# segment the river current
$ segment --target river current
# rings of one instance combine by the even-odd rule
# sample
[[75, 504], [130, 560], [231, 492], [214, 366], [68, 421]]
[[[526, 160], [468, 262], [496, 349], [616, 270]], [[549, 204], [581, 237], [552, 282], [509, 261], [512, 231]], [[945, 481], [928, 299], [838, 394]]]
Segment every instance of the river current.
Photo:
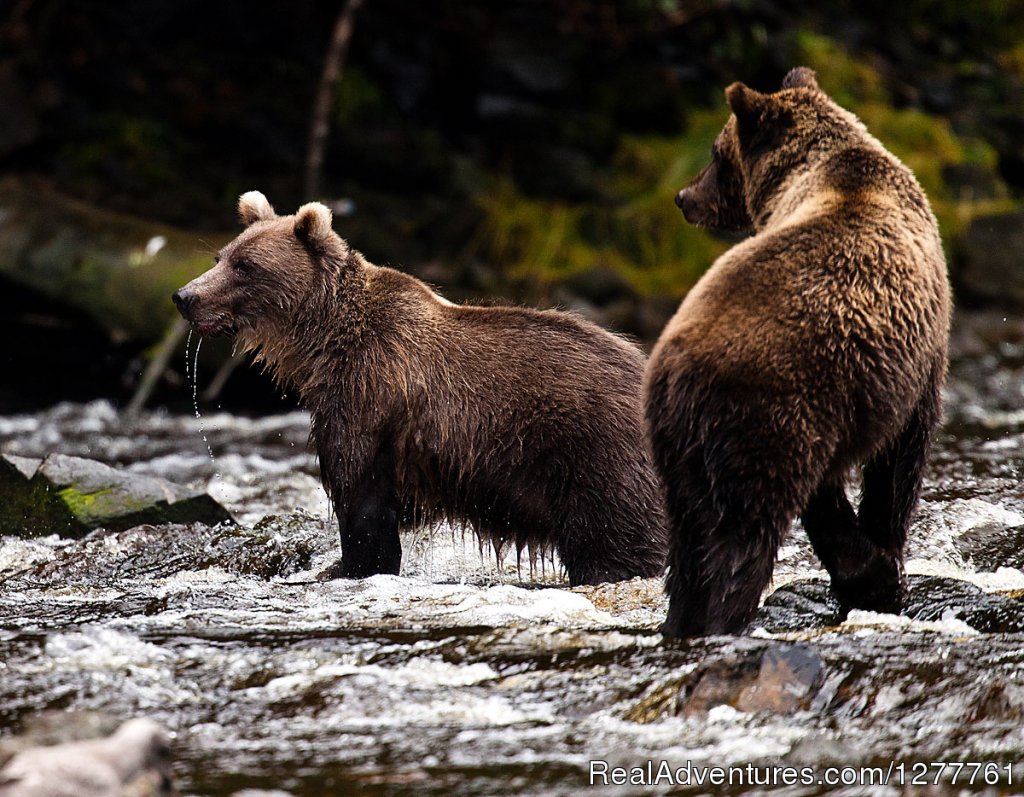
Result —
[[[797, 525], [779, 555], [774, 584], [749, 635], [666, 642], [656, 631], [666, 609], [660, 579], [569, 590], [556, 560], [540, 554], [498, 558], [468, 533], [445, 527], [405, 533], [402, 575], [320, 583], [314, 575], [338, 555], [336, 533], [307, 443], [308, 418], [302, 411], [256, 419], [214, 412], [201, 417], [213, 461], [194, 416], [149, 412], [130, 422], [103, 400], [0, 418], [0, 451], [29, 456], [58, 452], [98, 459], [127, 469], [207, 488], [233, 512], [238, 525], [145, 527], [80, 539], [0, 537], [0, 749], [18, 733], [47, 741], [58, 724], [111, 726], [130, 716], [149, 715], [174, 732], [175, 776], [182, 794], [227, 795], [254, 789], [276, 794], [577, 794], [595, 778], [601, 793], [907, 793], [899, 783], [925, 771], [933, 793], [1022, 793], [1024, 784], [1024, 492], [1019, 478], [1024, 442], [1024, 319], [977, 312], [958, 318], [944, 424], [938, 435], [909, 548], [910, 600], [903, 616], [855, 612], [840, 622], [824, 575]], [[696, 785], [702, 767], [746, 767], [755, 787]], [[821, 781], [829, 768], [886, 773], [888, 785], [832, 787]], [[763, 779], [785, 767], [809, 774], [799, 783], [772, 789]], [[685, 783], [640, 784], [665, 763]], [[636, 780], [616, 785], [603, 777], [616, 766]], [[931, 766], [942, 762], [987, 765], [972, 772]]]

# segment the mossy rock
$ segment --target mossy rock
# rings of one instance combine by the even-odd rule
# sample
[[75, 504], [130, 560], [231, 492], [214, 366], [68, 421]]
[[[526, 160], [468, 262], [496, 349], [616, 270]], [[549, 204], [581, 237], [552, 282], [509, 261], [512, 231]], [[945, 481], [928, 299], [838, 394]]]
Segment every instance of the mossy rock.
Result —
[[157, 478], [129, 473], [91, 460], [54, 454], [43, 460], [30, 459], [5, 455], [0, 457], [0, 535], [39, 536], [54, 534], [70, 537], [81, 537], [93, 529], [102, 527], [112, 530], [128, 529], [141, 524], [200, 523], [211, 525], [231, 520], [230, 514], [208, 494], [183, 487]]
[[193, 233], [122, 214], [108, 212], [58, 194], [36, 181], [6, 178], [0, 182], [0, 276], [85, 313], [113, 336], [147, 342], [158, 340], [176, 315], [171, 299], [172, 292], [211, 266], [214, 251], [231, 236], [211, 236], [200, 241]]

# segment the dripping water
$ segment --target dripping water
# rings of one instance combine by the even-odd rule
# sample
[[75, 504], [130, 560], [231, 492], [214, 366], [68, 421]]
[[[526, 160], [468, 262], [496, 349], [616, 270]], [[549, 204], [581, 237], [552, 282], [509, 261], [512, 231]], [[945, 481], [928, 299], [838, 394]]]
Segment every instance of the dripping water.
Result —
[[206, 434], [198, 403], [198, 360], [202, 339], [201, 335], [198, 339], [192, 363], [191, 375], [189, 371], [189, 353], [192, 331], [190, 327], [186, 341], [185, 369], [187, 381], [191, 377], [194, 415], [198, 423], [199, 430], [208, 453], [211, 463], [214, 467], [214, 480], [221, 481], [221, 475], [217, 468], [211, 445]]

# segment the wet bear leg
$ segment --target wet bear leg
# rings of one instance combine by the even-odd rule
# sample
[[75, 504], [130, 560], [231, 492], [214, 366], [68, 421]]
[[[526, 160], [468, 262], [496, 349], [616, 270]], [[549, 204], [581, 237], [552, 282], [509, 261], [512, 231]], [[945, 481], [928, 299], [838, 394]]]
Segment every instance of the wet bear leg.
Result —
[[329, 570], [328, 577], [361, 578], [380, 573], [398, 574], [401, 562], [401, 547], [399, 535], [401, 508], [394, 482], [394, 466], [389, 452], [382, 450], [376, 456], [370, 466], [345, 498], [347, 506], [338, 510], [338, 517], [342, 554], [342, 559]]
[[770, 583], [779, 547], [797, 510], [778, 500], [779, 494], [769, 485], [736, 485], [731, 486], [728, 494], [715, 497], [720, 511], [718, 521], [704, 529], [703, 554], [701, 565], [700, 588], [707, 604], [704, 634], [728, 634], [741, 632], [755, 617], [761, 596]]
[[667, 636], [683, 638], [704, 635], [707, 619], [707, 595], [702, 584], [702, 570], [705, 553], [703, 545], [706, 528], [714, 524], [714, 518], [708, 514], [710, 507], [710, 488], [700, 466], [699, 454], [675, 465], [673, 479], [666, 487], [666, 506], [669, 529], [668, 571], [666, 577], [666, 591], [669, 596], [669, 609], [661, 631]]
[[671, 526], [669, 563], [670, 569], [666, 585], [670, 598], [669, 612], [662, 630], [666, 635], [682, 637], [739, 632], [754, 618], [761, 596], [771, 579], [778, 548], [796, 510], [788, 508], [776, 484], [751, 484], [749, 480], [731, 479], [726, 473], [710, 475], [703, 470], [703, 456], [695, 456], [689, 461], [688, 475], [679, 474], [667, 501]]
[[704, 517], [710, 507], [710, 489], [703, 463], [703, 452], [689, 424], [692, 414], [673, 406], [663, 378], [654, 382], [647, 403], [648, 433], [655, 467], [658, 473], [665, 511], [668, 537], [666, 592], [669, 596], [669, 610], [661, 631], [667, 636], [688, 637], [703, 634], [706, 618], [706, 600], [700, 589], [700, 573], [702, 528], [713, 522], [713, 517]]
[[801, 520], [815, 553], [830, 576], [833, 592], [839, 600], [844, 613], [853, 607], [887, 609], [899, 593], [893, 593], [893, 586], [899, 586], [899, 572], [890, 553], [862, 532], [857, 515], [846, 496], [842, 483], [837, 481], [820, 484], [801, 513]]
[[939, 384], [936, 380], [922, 400], [901, 433], [865, 466], [863, 474], [863, 490], [858, 512], [858, 525], [861, 533], [883, 553], [882, 562], [863, 572], [833, 583], [837, 593], [851, 607], [880, 611], [896, 612], [900, 610], [905, 589], [905, 577], [903, 565], [904, 550], [910, 523], [919, 497], [931, 434], [940, 414]]

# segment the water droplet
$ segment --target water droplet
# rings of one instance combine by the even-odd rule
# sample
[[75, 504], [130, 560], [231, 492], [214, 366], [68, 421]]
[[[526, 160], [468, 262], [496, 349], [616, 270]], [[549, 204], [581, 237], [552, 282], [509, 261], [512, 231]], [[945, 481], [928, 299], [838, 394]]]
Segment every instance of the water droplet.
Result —
[[[199, 426], [199, 430], [209, 455], [211, 463], [216, 467], [216, 462], [208, 439], [205, 431], [203, 422], [198, 405], [198, 358], [202, 339], [200, 336], [197, 341], [192, 370], [192, 393], [194, 412]], [[191, 329], [186, 344], [186, 379], [188, 376], [188, 348], [191, 337]], [[221, 473], [215, 472], [214, 478], [217, 482], [221, 480]]]

